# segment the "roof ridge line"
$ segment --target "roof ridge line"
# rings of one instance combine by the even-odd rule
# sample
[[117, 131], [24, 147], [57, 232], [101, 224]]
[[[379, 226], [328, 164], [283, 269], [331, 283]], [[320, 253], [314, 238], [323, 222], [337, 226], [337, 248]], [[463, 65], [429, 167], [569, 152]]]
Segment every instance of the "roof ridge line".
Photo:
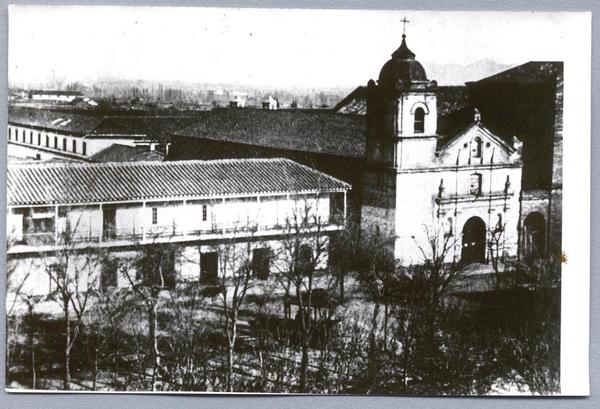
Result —
[[[145, 164], [155, 166], [181, 165], [199, 163], [206, 164], [250, 162], [275, 162], [280, 161], [289, 162], [307, 167], [309, 169], [313, 169], [287, 158], [283, 157], [274, 157], [272, 158], [230, 158], [206, 160], [196, 159], [188, 160], [166, 161], [161, 162], [153, 161], [132, 161], [110, 162], [50, 162], [38, 161], [40, 162], [14, 163], [8, 164], [6, 168], [44, 167], [50, 168], [59, 167], [121, 167], [135, 166]], [[125, 147], [130, 145], [121, 145]], [[112, 146], [119, 144], [113, 144]]]

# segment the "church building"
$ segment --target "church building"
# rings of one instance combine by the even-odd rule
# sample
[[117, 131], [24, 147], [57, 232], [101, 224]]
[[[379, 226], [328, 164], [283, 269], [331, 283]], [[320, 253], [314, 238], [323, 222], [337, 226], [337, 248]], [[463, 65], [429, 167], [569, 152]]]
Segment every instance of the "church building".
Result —
[[445, 247], [446, 262], [455, 261], [465, 265], [475, 263], [489, 263], [495, 257], [512, 257], [517, 255], [519, 244], [519, 224], [522, 169], [521, 153], [522, 145], [516, 135], [499, 135], [485, 126], [485, 120], [477, 109], [473, 109], [471, 123], [451, 135], [443, 137], [437, 134], [437, 82], [427, 78], [425, 70], [408, 47], [403, 34], [401, 44], [382, 68], [377, 82], [370, 80], [367, 87], [367, 132], [365, 166], [362, 183], [362, 209], [361, 224], [363, 230], [375, 229], [394, 237], [394, 256], [404, 265], [422, 263], [425, 257], [431, 257], [433, 248], [439, 252]]

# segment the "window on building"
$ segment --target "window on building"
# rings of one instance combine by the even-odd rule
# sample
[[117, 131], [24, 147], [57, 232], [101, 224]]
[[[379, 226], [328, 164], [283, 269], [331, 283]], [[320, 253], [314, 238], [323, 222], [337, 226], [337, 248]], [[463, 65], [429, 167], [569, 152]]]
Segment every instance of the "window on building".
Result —
[[261, 248], [253, 250], [252, 255], [252, 272], [254, 276], [261, 280], [267, 279], [269, 274], [271, 263], [271, 252], [269, 248]]
[[470, 194], [479, 196], [481, 193], [482, 175], [478, 173], [475, 173], [470, 175]]
[[67, 139], [65, 138], [63, 138], [62, 143], [62, 149], [63, 151], [67, 151]]
[[331, 196], [330, 207], [330, 223], [342, 223], [344, 219], [345, 205], [345, 198], [344, 193], [336, 193]]
[[208, 212], [207, 206], [208, 205], [204, 204], [202, 206], [202, 221], [207, 221], [207, 210]]
[[58, 149], [58, 138], [56, 135], [54, 138], [54, 148], [57, 149]]
[[8, 130], [8, 140], [11, 140], [12, 134], [12, 128], [9, 127]]
[[30, 135], [29, 142], [31, 144], [33, 144], [33, 131], [30, 131]]
[[415, 110], [414, 117], [414, 132], [417, 133], [424, 133], [424, 126], [425, 112], [423, 108], [420, 107]]
[[46, 147], [50, 147], [50, 138], [48, 134], [46, 134], [46, 139], [45, 143]]
[[25, 130], [22, 130], [22, 142], [25, 143], [26, 141], [26, 134]]
[[27, 210], [24, 215], [23, 228], [23, 237], [26, 243], [30, 245], [48, 244], [53, 242], [55, 231], [55, 213], [53, 208], [38, 207]]
[[480, 137], [477, 137], [473, 139], [472, 146], [472, 157], [475, 158], [481, 158], [482, 154], [482, 141]]
[[155, 207], [153, 208], [152, 209], [152, 224], [155, 225], [157, 224], [157, 208]]
[[77, 153], [77, 142], [74, 138], [72, 141], [72, 151], [73, 153]]
[[86, 142], [82, 142], [82, 155], [86, 155]]
[[39, 131], [37, 134], [37, 145], [40, 146], [41, 144], [41, 134]]

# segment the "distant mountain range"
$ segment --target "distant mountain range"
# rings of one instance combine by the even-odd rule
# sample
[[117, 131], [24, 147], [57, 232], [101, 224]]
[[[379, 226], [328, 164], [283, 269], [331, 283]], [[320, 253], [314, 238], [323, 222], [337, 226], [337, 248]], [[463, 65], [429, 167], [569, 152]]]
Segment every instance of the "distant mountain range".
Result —
[[476, 81], [503, 71], [517, 64], [503, 64], [493, 60], [488, 59], [484, 59], [468, 64], [448, 64], [430, 63], [425, 61], [421, 61], [425, 69], [429, 79], [435, 79], [441, 85], [464, 85], [465, 82]]

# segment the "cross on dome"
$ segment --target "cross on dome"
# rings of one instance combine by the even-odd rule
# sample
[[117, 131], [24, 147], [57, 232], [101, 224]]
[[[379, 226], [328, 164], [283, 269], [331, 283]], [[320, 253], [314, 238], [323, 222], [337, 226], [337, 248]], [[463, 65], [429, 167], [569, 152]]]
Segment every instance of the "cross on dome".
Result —
[[406, 24], [410, 22], [405, 16], [402, 20], [400, 20], [403, 24], [403, 38], [406, 37]]

